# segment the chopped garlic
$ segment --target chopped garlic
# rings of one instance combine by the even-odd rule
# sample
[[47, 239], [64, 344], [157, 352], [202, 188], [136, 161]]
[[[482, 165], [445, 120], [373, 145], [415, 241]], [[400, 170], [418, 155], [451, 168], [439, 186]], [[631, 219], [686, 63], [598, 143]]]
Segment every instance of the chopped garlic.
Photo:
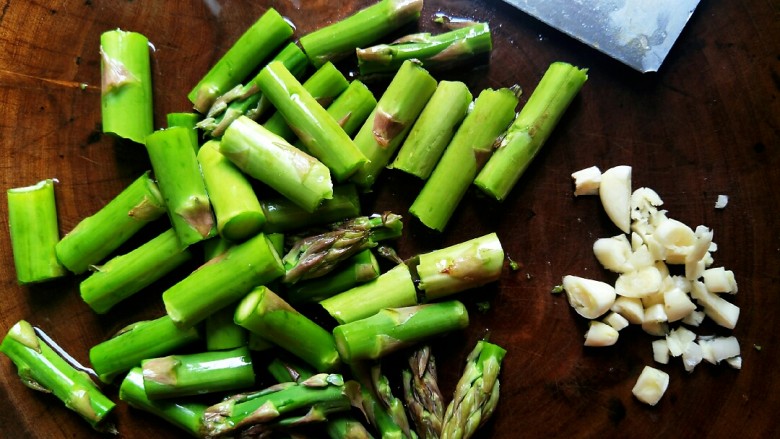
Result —
[[703, 282], [697, 281], [692, 283], [692, 287], [691, 295], [704, 309], [705, 314], [718, 324], [729, 329], [734, 329], [739, 317], [740, 312], [740, 308], [724, 299], [718, 295], [707, 290]]
[[621, 274], [618, 278], [615, 284], [615, 290], [618, 295], [626, 297], [630, 297], [641, 298], [656, 293], [660, 290], [663, 279], [661, 274], [655, 266], [646, 267], [630, 272]]
[[632, 393], [636, 398], [642, 402], [654, 406], [658, 403], [668, 387], [669, 381], [669, 375], [662, 371], [646, 365], [639, 376], [635, 385], [632, 389]]
[[608, 324], [597, 321], [591, 321], [590, 326], [585, 335], [585, 340], [584, 345], [594, 347], [602, 347], [614, 345], [618, 341], [619, 334], [617, 330]]
[[666, 339], [659, 339], [652, 342], [653, 357], [655, 361], [661, 364], [668, 364], [670, 358], [670, 354], [668, 346]]
[[664, 291], [663, 296], [664, 308], [668, 317], [668, 321], [673, 322], [683, 319], [692, 313], [696, 308], [696, 306], [685, 292], [675, 286], [674, 288]]
[[719, 195], [718, 194], [717, 200], [715, 204], [715, 208], [718, 209], [724, 209], [728, 203], [729, 197], [726, 195], [721, 195], [723, 194]]
[[575, 196], [586, 195], [595, 195], [599, 193], [599, 188], [601, 180], [601, 171], [596, 165], [573, 173], [570, 175], [574, 180], [575, 189], [574, 194]]
[[672, 356], [676, 357], [680, 356], [688, 349], [688, 345], [692, 343], [696, 340], [696, 334], [684, 327], [680, 327], [673, 330], [666, 336], [667, 345]]
[[631, 270], [631, 267], [628, 262], [632, 254], [631, 245], [625, 235], [618, 235], [610, 238], [601, 238], [595, 241], [593, 245], [593, 252], [600, 264], [606, 269], [614, 272], [621, 273]]
[[697, 327], [702, 323], [706, 315], [703, 311], [692, 311], [689, 315], [682, 319], [682, 323], [692, 326]]
[[718, 337], [699, 339], [699, 345], [701, 346], [703, 359], [713, 364], [717, 364], [721, 361], [738, 356], [741, 354], [738, 340], [733, 336], [727, 337]]
[[617, 297], [611, 308], [611, 310], [626, 318], [631, 324], [642, 324], [644, 319], [644, 308], [640, 298]]
[[619, 331], [623, 329], [629, 325], [629, 321], [624, 317], [616, 312], [612, 311], [603, 319], [604, 323], [605, 323], [611, 326], [616, 330]]
[[711, 268], [704, 271], [703, 276], [705, 285], [708, 291], [715, 293], [727, 293], [736, 294], [738, 290], [735, 278], [733, 272], [722, 267]]
[[642, 322], [641, 326], [644, 332], [654, 336], [665, 336], [669, 331], [669, 327], [667, 322], [663, 321], [650, 320]]
[[702, 348], [695, 342], [691, 342], [688, 346], [686, 350], [682, 354], [682, 358], [684, 367], [687, 372], [692, 372], [695, 367], [701, 362], [703, 358], [702, 353]]
[[741, 369], [742, 367], [742, 357], [740, 356], [735, 356], [737, 357], [732, 357], [725, 360], [726, 363], [731, 367], [735, 369]]
[[602, 205], [608, 216], [619, 229], [626, 233], [630, 233], [631, 217], [631, 180], [632, 168], [629, 166], [622, 165], [608, 169], [602, 174], [599, 189], [599, 194]]
[[579, 314], [588, 319], [595, 319], [607, 312], [615, 301], [616, 295], [614, 287], [606, 283], [590, 279], [569, 275], [563, 277], [563, 287], [566, 293], [569, 303], [575, 310]]
[[653, 235], [656, 239], [666, 251], [666, 262], [670, 264], [684, 264], [686, 255], [692, 251], [696, 242], [696, 237], [694, 231], [682, 222], [672, 219], [666, 219], [659, 224]]

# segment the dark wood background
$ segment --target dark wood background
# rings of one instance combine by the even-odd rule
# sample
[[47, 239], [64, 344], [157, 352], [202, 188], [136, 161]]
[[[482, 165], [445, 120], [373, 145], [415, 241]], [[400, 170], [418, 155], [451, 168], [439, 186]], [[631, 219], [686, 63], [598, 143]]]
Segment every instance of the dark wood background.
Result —
[[[478, 437], [777, 437], [780, 382], [778, 358], [780, 255], [780, 4], [775, 0], [703, 0], [658, 74], [640, 74], [495, 0], [426, 0], [419, 28], [436, 31], [429, 18], [437, 11], [491, 22], [496, 44], [488, 66], [437, 75], [438, 79], [462, 79], [474, 90], [520, 84], [528, 96], [549, 64], [560, 59], [589, 69], [589, 79], [535, 162], [506, 202], [499, 204], [469, 192], [444, 234], [432, 234], [410, 219], [397, 247], [402, 258], [496, 230], [509, 256], [521, 265], [518, 271], [507, 270], [499, 283], [461, 296], [471, 305], [487, 298], [492, 304], [486, 313], [472, 312], [472, 324], [466, 332], [450, 335], [436, 344], [443, 390], [450, 394], [466, 353], [483, 334], [509, 350], [502, 373], [502, 395], [498, 411]], [[61, 233], [94, 212], [150, 166], [143, 147], [100, 135], [99, 34], [117, 27], [146, 34], [157, 48], [153, 58], [156, 123], [162, 127], [166, 112], [190, 110], [186, 95], [208, 68], [267, 7], [273, 6], [296, 23], [298, 36], [354, 12], [370, 1], [277, 0], [273, 1], [3, 1], [0, 12], [0, 188], [26, 186], [46, 178], [55, 178]], [[713, 228], [718, 246], [715, 262], [735, 272], [740, 292], [734, 299], [743, 312], [734, 333], [742, 343], [743, 370], [705, 364], [686, 374], [679, 359], [659, 368], [671, 374], [670, 388], [657, 407], [648, 407], [634, 400], [630, 391], [643, 365], [652, 364], [651, 337], [635, 328], [623, 333], [616, 347], [592, 350], [581, 346], [587, 323], [570, 309], [563, 296], [549, 294], [565, 273], [612, 280], [590, 253], [594, 239], [618, 234], [594, 197], [574, 199], [570, 173], [595, 164], [604, 169], [621, 163], [634, 166], [634, 187], [648, 186], [659, 192], [671, 217], [693, 226], [703, 224]], [[103, 316], [96, 316], [79, 298], [77, 276], [34, 287], [17, 286], [8, 236], [6, 200], [0, 206], [0, 334], [22, 318], [44, 329], [79, 361], [88, 362], [88, 349], [127, 323], [163, 314], [159, 293], [194, 267], [187, 266]], [[0, 437], [96, 437], [87, 424], [50, 396], [30, 391], [17, 379], [15, 368], [4, 355], [0, 360]], [[387, 170], [364, 202], [366, 211], [391, 209], [405, 215], [422, 183]], [[177, 437], [181, 432], [120, 402], [115, 419], [122, 438]], [[719, 193], [731, 197], [724, 211], [713, 207]], [[205, 3], [220, 4], [220, 12], [211, 12]], [[116, 388], [108, 387], [105, 392], [116, 400]]]

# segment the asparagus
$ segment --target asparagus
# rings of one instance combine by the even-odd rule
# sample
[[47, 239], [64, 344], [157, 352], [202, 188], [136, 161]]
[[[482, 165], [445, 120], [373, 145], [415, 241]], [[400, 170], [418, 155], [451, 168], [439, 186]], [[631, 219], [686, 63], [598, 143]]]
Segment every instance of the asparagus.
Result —
[[[258, 74], [258, 85], [261, 91], [278, 110], [312, 155], [322, 161], [331, 171], [335, 181], [344, 181], [366, 162], [366, 157], [361, 153], [347, 134], [339, 125], [315, 99], [280, 62], [271, 62]], [[349, 85], [344, 78], [342, 90]]]
[[318, 302], [334, 295], [350, 289], [355, 286], [372, 280], [379, 276], [380, 268], [377, 260], [370, 249], [365, 249], [344, 261], [343, 266], [321, 277], [289, 285], [285, 293], [285, 297], [289, 303], [293, 304]]
[[235, 311], [232, 307], [228, 306], [208, 316], [205, 321], [205, 334], [207, 350], [213, 351], [233, 349], [247, 345], [248, 340], [247, 331], [243, 328], [235, 324], [233, 317]]
[[363, 124], [375, 107], [377, 102], [373, 94], [365, 84], [358, 80], [353, 80], [349, 85], [346, 90], [342, 93], [328, 106], [327, 111], [333, 119], [337, 121], [344, 131], [350, 136], [354, 135]]
[[84, 372], [76, 369], [61, 357], [45, 342], [41, 340], [32, 326], [26, 320], [21, 320], [11, 327], [0, 345], [0, 351], [9, 357], [17, 367], [19, 376], [24, 384], [32, 389], [53, 394], [68, 407], [90, 423], [95, 429], [103, 431], [112, 431], [113, 427], [106, 425], [106, 417], [113, 411], [115, 404], [103, 394], [88, 375]]
[[243, 346], [235, 349], [209, 352], [202, 352], [184, 355], [174, 355], [149, 359], [142, 361], [143, 384], [147, 397], [153, 400], [196, 395], [247, 388], [253, 386], [255, 382], [255, 375], [248, 347]]
[[431, 353], [430, 346], [426, 345], [414, 351], [409, 358], [409, 368], [402, 371], [404, 396], [405, 401], [416, 427], [416, 430], [422, 439], [439, 439], [444, 415], [443, 397], [439, 389], [435, 359]]
[[157, 186], [146, 172], [137, 179], [95, 214], [82, 220], [76, 227], [60, 240], [55, 247], [58, 260], [69, 270], [77, 274], [84, 273], [90, 266], [100, 262], [146, 224], [158, 218], [165, 213], [165, 203]]
[[456, 208], [477, 174], [493, 150], [493, 145], [511, 122], [514, 117], [518, 99], [514, 92], [507, 88], [496, 90], [488, 89], [482, 91], [476, 100], [472, 111], [468, 114], [445, 151], [430, 177], [410, 208], [410, 212], [428, 227], [442, 232]]
[[193, 328], [182, 329], [176, 326], [169, 316], [164, 316], [154, 320], [138, 322], [119, 332], [116, 336], [94, 346], [89, 351], [90, 361], [94, 370], [103, 382], [110, 382], [118, 374], [140, 365], [142, 360], [167, 354], [171, 351], [195, 341], [199, 339], [199, 333]]
[[217, 231], [221, 237], [231, 241], [242, 241], [260, 232], [265, 222], [265, 216], [253, 188], [247, 178], [232, 162], [221, 154], [219, 141], [212, 140], [205, 143], [198, 153], [197, 158], [200, 165], [204, 182], [217, 220]]
[[564, 113], [587, 79], [587, 69], [581, 69], [560, 61], [550, 65], [536, 88], [499, 145], [496, 151], [474, 180], [474, 184], [487, 194], [500, 201], [504, 200], [541, 148]]
[[275, 9], [269, 8], [231, 47], [200, 81], [188, 95], [189, 100], [193, 103], [196, 110], [202, 113], [207, 111], [218, 97], [237, 85], [269, 55], [280, 45], [292, 35], [294, 29]]
[[190, 142], [196, 154], [197, 154], [200, 145], [197, 127], [200, 120], [200, 115], [196, 113], [182, 113], [168, 113], [166, 116], [167, 123], [169, 127], [179, 126], [187, 128], [189, 131]]
[[235, 317], [236, 323], [295, 355], [319, 371], [334, 371], [340, 366], [340, 360], [331, 334], [303, 315], [298, 312], [272, 291], [263, 285], [256, 288], [241, 301], [236, 310]]
[[437, 86], [436, 90], [418, 118], [390, 167], [412, 174], [424, 180], [428, 178], [467, 113], [472, 100], [472, 95], [466, 85], [462, 82], [442, 81]]
[[117, 29], [102, 33], [100, 40], [101, 70], [101, 115], [103, 132], [108, 133], [140, 143], [144, 143], [145, 137], [153, 131], [153, 104], [149, 47], [149, 40], [140, 33], [124, 31]]
[[393, 395], [389, 380], [383, 373], [379, 364], [372, 365], [370, 370], [372, 386], [378, 399], [381, 403], [387, 413], [392, 419], [401, 429], [406, 437], [417, 437], [412, 436], [409, 421], [402, 401]]
[[175, 324], [181, 327], [190, 327], [203, 320], [211, 314], [241, 299], [255, 286], [264, 284], [284, 274], [284, 269], [278, 254], [271, 246], [265, 235], [261, 233], [246, 241], [233, 246], [220, 256], [204, 264], [188, 276], [164, 292], [162, 296], [167, 313]]
[[333, 197], [332, 182], [328, 168], [315, 158], [298, 150], [280, 137], [275, 135], [245, 116], [241, 116], [228, 127], [220, 145], [220, 152], [233, 162], [240, 169], [249, 175], [265, 183], [308, 212], [312, 212], [325, 200]]
[[370, 317], [337, 326], [333, 333], [340, 356], [346, 362], [369, 359], [377, 359], [395, 351], [438, 335], [466, 327], [469, 320], [465, 305], [455, 300], [400, 308], [385, 308]]
[[356, 187], [352, 184], [336, 185], [333, 189], [333, 198], [323, 201], [319, 207], [312, 213], [308, 212], [286, 198], [262, 200], [261, 204], [266, 220], [263, 230], [267, 233], [284, 232], [322, 224], [326, 224], [358, 216], [360, 212], [360, 202]]
[[406, 439], [402, 429], [387, 412], [379, 399], [374, 394], [368, 386], [361, 386], [361, 407], [371, 425], [379, 431], [382, 439]]
[[118, 303], [148, 286], [191, 258], [191, 252], [182, 246], [173, 229], [169, 229], [153, 239], [132, 251], [126, 254], [117, 256], [102, 265], [94, 267], [94, 272], [80, 284], [80, 293], [83, 300], [96, 312], [100, 314], [105, 313]]
[[22, 284], [36, 283], [64, 276], [67, 272], [57, 259], [55, 247], [59, 239], [59, 234], [54, 187], [54, 180], [48, 179], [39, 182], [33, 186], [9, 189], [7, 193], [8, 207], [8, 222], [15, 267], [18, 282]]
[[286, 273], [283, 280], [287, 283], [294, 283], [299, 280], [317, 278], [330, 272], [341, 262], [364, 249], [376, 246], [378, 241], [400, 237], [403, 225], [400, 216], [387, 212], [379, 215], [358, 217], [331, 225], [331, 231], [301, 239], [297, 241], [283, 259], [285, 265]]
[[504, 349], [499, 346], [483, 341], [479, 341], [473, 351], [469, 354], [464, 372], [458, 383], [452, 400], [446, 410], [441, 435], [441, 439], [466, 439], [472, 436], [477, 428], [484, 424], [492, 414], [498, 401], [500, 384], [498, 379], [501, 363], [506, 353]]
[[359, 68], [361, 75], [395, 72], [405, 60], [414, 60], [421, 63], [426, 69], [435, 70], [452, 67], [463, 63], [479, 54], [488, 53], [492, 50], [492, 41], [490, 29], [488, 23], [476, 23], [471, 25], [433, 36], [429, 33], [421, 33], [406, 36], [390, 44], [381, 44], [356, 51]]
[[248, 331], [248, 340], [247, 344], [249, 349], [256, 352], [265, 352], [274, 349], [276, 345], [259, 335]]
[[315, 372], [309, 369], [306, 365], [300, 364], [292, 360], [276, 357], [268, 364], [267, 369], [268, 371], [276, 381], [280, 383], [289, 382], [301, 382], [316, 374]]
[[410, 61], [405, 61], [379, 100], [376, 107], [356, 136], [354, 142], [370, 161], [357, 171], [352, 178], [355, 183], [366, 188], [372, 185], [381, 171], [388, 163], [411, 129], [414, 122], [436, 89], [437, 82], [425, 69]]
[[418, 18], [423, 5], [423, 0], [381, 0], [373, 5], [359, 11], [344, 19], [301, 37], [299, 41], [314, 66], [319, 66], [329, 61], [335, 62], [340, 59], [352, 54], [356, 48], [370, 44], [405, 24]]
[[195, 437], [200, 437], [206, 405], [198, 402], [185, 402], [174, 400], [152, 400], [147, 397], [145, 389], [142, 371], [141, 367], [134, 367], [124, 378], [119, 389], [119, 398], [133, 407], [153, 414], [180, 428]]

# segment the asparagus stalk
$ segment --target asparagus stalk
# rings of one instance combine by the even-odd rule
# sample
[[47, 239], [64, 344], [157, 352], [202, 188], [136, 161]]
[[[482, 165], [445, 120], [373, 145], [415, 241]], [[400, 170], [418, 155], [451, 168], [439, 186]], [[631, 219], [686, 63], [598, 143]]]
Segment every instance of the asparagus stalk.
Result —
[[402, 371], [403, 380], [404, 398], [419, 435], [423, 439], [439, 439], [444, 415], [443, 397], [439, 389], [435, 359], [431, 353], [430, 346], [426, 345], [414, 351], [409, 358], [409, 368]]
[[256, 352], [265, 352], [273, 349], [277, 346], [258, 334], [247, 331], [248, 333], [248, 340], [247, 344], [249, 349]]
[[417, 292], [409, 269], [405, 264], [400, 264], [373, 280], [321, 301], [320, 305], [334, 318], [340, 323], [344, 324], [369, 317], [384, 308], [393, 308], [411, 306], [417, 304]]
[[379, 240], [398, 238], [401, 234], [403, 224], [400, 216], [388, 212], [378, 215], [358, 217], [331, 225], [331, 231], [301, 239], [297, 241], [283, 259], [286, 271], [284, 282], [293, 284], [299, 280], [317, 278], [330, 272], [341, 262], [364, 249], [376, 246]]
[[377, 102], [373, 94], [365, 84], [358, 80], [353, 80], [345, 90], [328, 106], [327, 111], [333, 119], [337, 121], [344, 131], [350, 136], [354, 135], [363, 124], [375, 107]]
[[233, 349], [247, 345], [248, 340], [247, 331], [235, 323], [233, 317], [236, 310], [232, 307], [228, 306], [208, 316], [205, 321], [205, 334], [207, 350], [212, 351]]
[[365, 249], [344, 261], [343, 266], [321, 277], [296, 283], [288, 286], [285, 293], [285, 297], [289, 303], [294, 304], [318, 302], [332, 296], [374, 279], [380, 275], [379, 263], [370, 249]]
[[405, 60], [414, 60], [422, 64], [426, 69], [433, 70], [448, 68], [461, 64], [479, 54], [488, 53], [492, 50], [492, 41], [490, 29], [488, 23], [476, 23], [472, 25], [440, 34], [421, 33], [406, 36], [390, 44], [381, 44], [356, 51], [360, 73], [365, 76], [373, 74], [395, 72]]
[[188, 95], [189, 100], [193, 103], [196, 110], [205, 114], [217, 98], [237, 85], [269, 55], [280, 45], [292, 35], [294, 29], [275, 9], [269, 8], [231, 47], [200, 81]]
[[165, 213], [165, 203], [157, 186], [146, 172], [95, 214], [82, 220], [77, 226], [58, 242], [55, 248], [58, 260], [69, 270], [77, 274], [84, 273], [90, 266], [100, 262], [146, 224], [158, 218]]
[[493, 150], [493, 144], [506, 129], [514, 117], [518, 99], [514, 92], [507, 88], [496, 90], [488, 89], [482, 91], [476, 100], [473, 110], [468, 114], [445, 151], [430, 177], [410, 208], [410, 212], [428, 227], [439, 231], [443, 231], [451, 216], [479, 171]]
[[187, 128], [189, 131], [190, 142], [196, 154], [197, 154], [200, 145], [197, 128], [197, 125], [200, 120], [200, 115], [196, 113], [187, 113], [182, 112], [178, 113], [168, 113], [166, 116], [168, 127], [173, 127], [178, 126]]
[[344, 19], [301, 37], [299, 41], [312, 63], [317, 67], [329, 61], [336, 61], [353, 53], [357, 48], [370, 44], [407, 23], [419, 18], [423, 4], [423, 0], [381, 0], [373, 5], [359, 11]]
[[140, 366], [142, 360], [167, 354], [176, 349], [199, 339], [199, 333], [193, 328], [182, 329], [176, 326], [169, 316], [164, 316], [154, 320], [135, 323], [122, 331], [112, 338], [92, 347], [89, 352], [90, 361], [94, 370], [103, 382], [110, 382], [117, 374], [127, 371], [136, 366]]
[[367, 418], [369, 423], [379, 432], [382, 439], [406, 439], [402, 429], [387, 412], [381, 402], [372, 391], [369, 386], [361, 386], [361, 407]]
[[8, 222], [15, 267], [19, 284], [37, 283], [66, 275], [66, 269], [61, 265], [56, 256], [55, 247], [59, 239], [59, 234], [54, 187], [54, 180], [48, 179], [39, 182], [33, 186], [9, 189], [7, 193], [8, 207]]
[[569, 105], [587, 80], [587, 69], [581, 69], [560, 61], [550, 65], [536, 88], [499, 145], [496, 151], [474, 180], [474, 184], [487, 194], [500, 201], [504, 200], [546, 141]]
[[440, 81], [436, 90], [418, 118], [390, 167], [412, 174], [424, 180], [428, 178], [467, 113], [472, 100], [472, 95], [466, 85], [462, 82]]
[[370, 317], [337, 326], [333, 331], [339, 353], [345, 362], [369, 359], [377, 359], [403, 348], [441, 334], [464, 328], [468, 325], [468, 314], [464, 305], [456, 300], [399, 308], [385, 308]]
[[265, 222], [265, 216], [253, 188], [247, 178], [232, 162], [221, 154], [219, 141], [212, 140], [205, 143], [198, 153], [197, 157], [202, 172], [203, 178], [217, 220], [217, 232], [224, 238], [231, 241], [242, 241], [260, 232]]
[[441, 439], [466, 439], [472, 436], [478, 427], [484, 424], [492, 414], [498, 401], [500, 384], [498, 379], [501, 363], [506, 353], [504, 349], [499, 346], [483, 341], [479, 341], [473, 351], [469, 354], [464, 372], [458, 383], [452, 400], [446, 410], [441, 435]]
[[18, 373], [23, 383], [31, 389], [53, 394], [63, 402], [70, 409], [76, 412], [96, 429], [103, 431], [112, 431], [113, 427], [106, 425], [106, 417], [113, 411], [115, 404], [103, 394], [88, 375], [84, 372], [76, 369], [56, 353], [49, 345], [39, 338], [32, 326], [24, 319], [12, 326], [0, 344], [0, 351], [9, 357], [18, 368]]
[[153, 103], [149, 48], [149, 41], [144, 35], [134, 32], [128, 32], [117, 29], [101, 33], [100, 43], [101, 67], [101, 115], [103, 132], [108, 133], [140, 143], [144, 143], [145, 137], [153, 132]]
[[100, 266], [95, 266], [95, 271], [80, 284], [80, 293], [83, 300], [96, 312], [100, 314], [105, 313], [118, 303], [148, 286], [191, 258], [191, 252], [182, 246], [174, 230], [169, 229], [136, 249], [126, 254], [117, 256]]
[[286, 302], [265, 286], [261, 286], [256, 288], [241, 301], [236, 310], [235, 317], [236, 323], [252, 332], [257, 334], [295, 355], [319, 371], [334, 371], [339, 367], [340, 361], [332, 335], [321, 327], [294, 309]]
[[220, 152], [229, 159], [240, 169], [249, 175], [265, 183], [308, 212], [312, 212], [325, 200], [333, 197], [332, 182], [328, 168], [315, 158], [302, 152], [247, 117], [241, 116], [228, 127], [220, 145]]
[[196, 395], [247, 388], [253, 386], [255, 382], [255, 375], [252, 362], [248, 348], [244, 346], [231, 350], [204, 352], [182, 355], [174, 355], [149, 359], [142, 361], [143, 385], [148, 398], [154, 400]]
[[389, 380], [386, 375], [382, 373], [381, 367], [378, 363], [372, 366], [370, 371], [372, 386], [378, 399], [381, 403], [387, 413], [401, 429], [406, 437], [417, 437], [412, 436], [409, 421], [402, 401], [393, 395]]
[[207, 405], [196, 402], [185, 402], [174, 400], [152, 400], [147, 397], [144, 385], [143, 373], [141, 367], [134, 367], [124, 378], [119, 389], [119, 398], [133, 407], [153, 414], [182, 429], [194, 437], [200, 437], [203, 423], [203, 419]]
[[264, 284], [284, 274], [283, 265], [277, 253], [271, 246], [265, 235], [261, 233], [244, 242], [233, 246], [220, 256], [204, 264], [188, 276], [164, 292], [162, 296], [167, 313], [175, 324], [184, 327], [190, 327], [203, 320], [211, 314], [241, 299], [255, 286]]
[[314, 375], [316, 374], [305, 365], [297, 363], [293, 360], [283, 359], [276, 357], [268, 364], [267, 369], [268, 371], [275, 380], [280, 383], [289, 382], [299, 382], [304, 381]]
[[[366, 162], [366, 157], [361, 153], [347, 134], [307, 90], [280, 62], [272, 62], [263, 69], [258, 76], [258, 85], [261, 91], [278, 110], [312, 155], [322, 161], [331, 171], [335, 181], [344, 181]], [[347, 80], [343, 78], [343, 91], [348, 85]]]
[[323, 201], [312, 214], [286, 198], [263, 200], [261, 204], [266, 220], [263, 231], [268, 233], [292, 231], [312, 226], [331, 223], [358, 216], [360, 212], [360, 202], [356, 187], [352, 184], [336, 185], [333, 189], [333, 198]]
[[370, 161], [357, 171], [352, 178], [355, 183], [366, 188], [372, 185], [383, 168], [387, 166], [392, 156], [404, 140], [416, 119], [434, 92], [437, 86], [436, 80], [424, 69], [411, 61], [406, 61], [401, 67], [379, 100], [376, 107], [356, 136], [354, 142]]

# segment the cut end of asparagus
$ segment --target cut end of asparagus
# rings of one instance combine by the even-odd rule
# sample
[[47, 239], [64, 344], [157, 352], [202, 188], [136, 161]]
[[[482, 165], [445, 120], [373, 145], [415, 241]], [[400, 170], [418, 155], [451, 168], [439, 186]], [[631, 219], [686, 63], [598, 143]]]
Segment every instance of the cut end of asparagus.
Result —
[[180, 363], [174, 356], [169, 356], [147, 360], [143, 362], [143, 376], [145, 381], [152, 381], [162, 385], [176, 385], [177, 383], [176, 367], [180, 365]]
[[129, 84], [141, 82], [127, 68], [120, 60], [110, 57], [100, 46], [100, 53], [102, 64], [101, 87], [103, 95], [116, 91]]
[[422, 0], [394, 0], [392, 3], [389, 14], [395, 17], [396, 22], [402, 23], [418, 18], [423, 7], [424, 1]]
[[404, 122], [398, 120], [392, 115], [380, 110], [378, 110], [375, 117], [372, 132], [377, 143], [384, 148], [388, 146], [396, 136], [403, 132], [406, 127]]
[[214, 221], [209, 200], [206, 198], [198, 196], [192, 196], [189, 201], [177, 214], [181, 216], [201, 237], [205, 238], [211, 235], [214, 227]]

